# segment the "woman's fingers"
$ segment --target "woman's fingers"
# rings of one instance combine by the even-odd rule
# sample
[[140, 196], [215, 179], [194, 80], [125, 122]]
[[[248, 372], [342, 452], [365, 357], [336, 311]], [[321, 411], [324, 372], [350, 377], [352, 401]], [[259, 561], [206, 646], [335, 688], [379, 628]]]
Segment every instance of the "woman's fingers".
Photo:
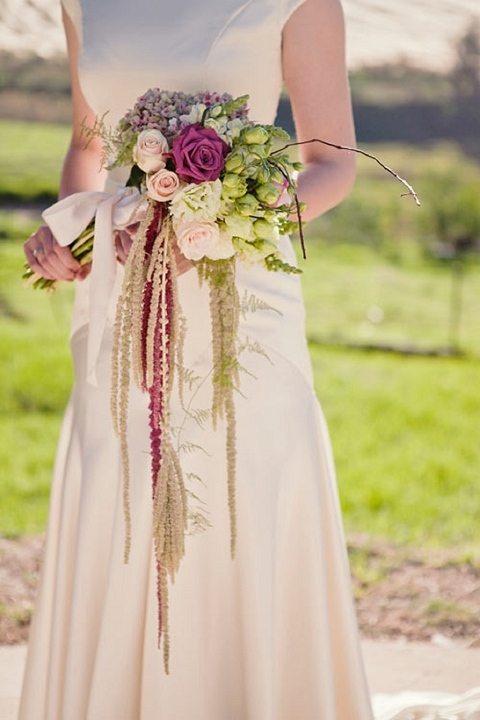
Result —
[[[122, 230], [116, 230], [114, 233], [114, 241], [117, 257], [120, 263], [125, 264], [130, 250], [133, 243], [132, 239], [138, 229], [139, 223], [135, 223]], [[177, 269], [177, 274], [182, 274], [194, 267], [193, 263], [182, 254], [175, 242], [174, 250]]]
[[115, 243], [117, 258], [121, 264], [125, 264], [132, 244], [132, 240], [129, 234], [126, 230], [116, 230], [115, 233]]
[[76, 279], [81, 280], [83, 280], [91, 273], [92, 263], [90, 262], [80, 267], [82, 268], [76, 273]]
[[140, 223], [139, 221], [136, 222], [131, 224], [126, 227], [125, 230], [128, 234], [129, 236], [133, 238], [138, 230]]
[[54, 280], [73, 280], [77, 271], [80, 269], [80, 265], [73, 255], [68, 247], [61, 247], [52, 234], [48, 226], [42, 225], [32, 234], [24, 244], [24, 251], [28, 262], [32, 270], [42, 276]]
[[194, 264], [181, 253], [179, 249], [177, 244], [175, 243], [174, 247], [175, 259], [176, 264], [177, 274], [181, 275], [189, 270], [194, 267]]
[[33, 272], [45, 278], [54, 280], [55, 278], [44, 266], [42, 262], [43, 250], [41, 247], [37, 247], [25, 244], [24, 247], [24, 252], [28, 263]]

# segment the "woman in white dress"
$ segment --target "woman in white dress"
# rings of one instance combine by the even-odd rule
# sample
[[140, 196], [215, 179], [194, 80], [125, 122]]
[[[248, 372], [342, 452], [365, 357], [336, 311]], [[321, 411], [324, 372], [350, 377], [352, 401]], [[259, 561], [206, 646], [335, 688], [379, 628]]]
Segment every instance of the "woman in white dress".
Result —
[[[131, 482], [132, 545], [128, 564], [123, 563], [124, 529], [119, 449], [110, 418], [110, 361], [113, 315], [131, 239], [127, 232], [112, 235], [118, 260], [115, 283], [105, 317], [91, 300], [89, 268], [81, 270], [67, 248], [61, 248], [45, 225], [25, 242], [26, 256], [33, 269], [46, 277], [76, 282], [70, 342], [76, 378], [61, 430], [55, 466], [43, 563], [32, 625], [18, 720], [369, 720], [373, 717], [360, 651], [330, 443], [322, 412], [315, 396], [305, 335], [303, 302], [299, 277], [239, 265], [236, 278], [241, 293], [251, 292], [275, 308], [246, 314], [239, 325], [242, 336], [261, 345], [270, 358], [248, 351], [244, 362], [253, 375], [245, 375], [236, 401], [238, 458], [237, 483], [237, 552], [231, 560], [222, 425], [215, 432], [187, 425], [187, 439], [208, 451], [182, 457], [183, 468], [204, 478], [202, 495], [211, 525], [201, 533], [187, 535], [185, 556], [168, 596], [171, 649], [170, 673], [165, 674], [157, 641], [156, 567], [153, 554], [147, 397], [134, 390], [130, 403], [129, 434]], [[137, 0], [62, 0], [70, 67], [73, 107], [73, 134], [63, 167], [60, 198], [81, 190], [114, 190], [125, 182], [128, 172], [99, 170], [101, 145], [94, 141], [85, 149], [80, 126], [107, 111], [112, 126], [148, 87], [195, 92], [206, 90], [250, 95], [251, 118], [268, 124], [274, 121], [283, 80], [290, 93], [298, 140], [320, 137], [352, 145], [354, 134], [345, 60], [343, 15], [338, 0]], [[299, 175], [299, 198], [307, 204], [305, 219], [315, 218], [342, 200], [351, 188], [355, 173], [354, 156], [314, 144], [300, 148], [305, 168]], [[201, 373], [209, 368], [208, 293], [187, 261], [178, 254], [180, 304], [187, 319], [186, 365]], [[87, 348], [92, 326], [101, 327], [101, 344], [95, 359], [96, 382], [88, 381]], [[287, 259], [296, 261], [289, 236], [280, 239]], [[198, 398], [208, 406], [207, 389]]]

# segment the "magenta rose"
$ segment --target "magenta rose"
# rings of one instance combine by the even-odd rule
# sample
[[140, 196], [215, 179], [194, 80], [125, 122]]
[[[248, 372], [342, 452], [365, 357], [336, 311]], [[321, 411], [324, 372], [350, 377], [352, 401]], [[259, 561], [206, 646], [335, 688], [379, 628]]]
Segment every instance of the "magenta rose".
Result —
[[199, 122], [188, 126], [173, 140], [171, 154], [174, 160], [176, 173], [183, 180], [187, 182], [199, 183], [218, 179], [224, 167], [226, 156], [230, 150], [228, 144], [222, 140], [212, 128], [203, 127]]

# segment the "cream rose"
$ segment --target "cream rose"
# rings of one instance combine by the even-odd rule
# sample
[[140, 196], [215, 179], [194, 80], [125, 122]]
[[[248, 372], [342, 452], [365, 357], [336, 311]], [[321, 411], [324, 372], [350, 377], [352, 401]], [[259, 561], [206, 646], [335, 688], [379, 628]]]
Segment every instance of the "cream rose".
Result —
[[165, 167], [165, 161], [162, 156], [169, 151], [168, 143], [165, 137], [159, 130], [153, 129], [148, 129], [141, 132], [138, 136], [136, 144], [133, 150], [133, 161], [145, 172], [155, 172]]
[[220, 243], [220, 232], [217, 223], [212, 221], [194, 221], [175, 223], [175, 229], [178, 247], [185, 257], [191, 260], [199, 260], [205, 256], [209, 257], [213, 256]]
[[181, 184], [179, 177], [175, 173], [164, 168], [162, 168], [156, 172], [147, 175], [146, 180], [147, 193], [149, 197], [156, 201], [165, 202], [169, 201], [176, 195], [180, 188]]

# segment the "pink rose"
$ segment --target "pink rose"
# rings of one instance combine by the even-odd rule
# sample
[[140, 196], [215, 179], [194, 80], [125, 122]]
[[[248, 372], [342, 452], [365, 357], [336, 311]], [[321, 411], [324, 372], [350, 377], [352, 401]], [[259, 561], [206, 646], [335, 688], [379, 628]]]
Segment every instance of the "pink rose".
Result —
[[230, 150], [228, 144], [223, 141], [213, 129], [204, 127], [199, 122], [188, 126], [173, 140], [171, 155], [174, 159], [176, 171], [181, 179], [187, 182], [199, 183], [218, 179], [225, 165], [225, 158]]
[[176, 194], [180, 187], [180, 181], [177, 174], [164, 168], [163, 168], [154, 173], [147, 175], [146, 180], [147, 193], [150, 198], [160, 202], [166, 202], [171, 200]]
[[154, 172], [165, 167], [165, 163], [164, 154], [168, 153], [169, 148], [168, 143], [165, 137], [159, 130], [153, 129], [148, 129], [143, 131], [138, 135], [136, 144], [133, 150], [133, 161], [145, 172]]
[[186, 258], [192, 260], [199, 260], [214, 251], [220, 240], [220, 232], [217, 223], [210, 221], [190, 221], [176, 224], [175, 229], [178, 247]]

